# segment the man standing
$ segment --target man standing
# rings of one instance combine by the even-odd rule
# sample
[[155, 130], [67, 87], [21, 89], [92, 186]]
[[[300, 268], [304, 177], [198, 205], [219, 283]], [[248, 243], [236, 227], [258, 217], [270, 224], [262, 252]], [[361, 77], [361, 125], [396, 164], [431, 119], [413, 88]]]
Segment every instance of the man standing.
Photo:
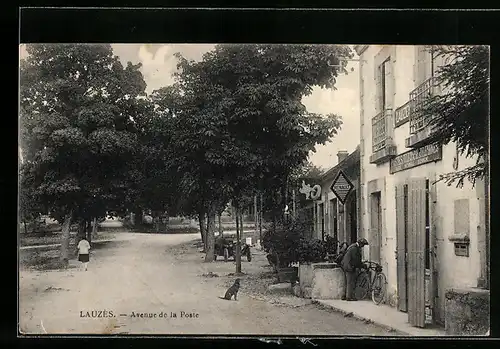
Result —
[[368, 241], [362, 237], [355, 243], [349, 246], [342, 260], [341, 265], [345, 273], [346, 284], [345, 290], [346, 294], [341, 300], [354, 301], [358, 300], [354, 296], [354, 291], [356, 278], [357, 274], [357, 270], [364, 267], [361, 257], [361, 249], [366, 245], [368, 245]]

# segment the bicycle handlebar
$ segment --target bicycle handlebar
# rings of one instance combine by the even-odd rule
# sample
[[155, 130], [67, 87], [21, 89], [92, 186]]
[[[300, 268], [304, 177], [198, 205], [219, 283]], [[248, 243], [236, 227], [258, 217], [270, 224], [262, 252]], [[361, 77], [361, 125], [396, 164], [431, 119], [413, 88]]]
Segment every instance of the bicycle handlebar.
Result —
[[367, 265], [367, 269], [376, 270], [374, 269], [380, 268], [381, 270], [382, 266], [380, 264], [375, 262], [366, 260], [366, 261], [361, 262], [366, 265]]

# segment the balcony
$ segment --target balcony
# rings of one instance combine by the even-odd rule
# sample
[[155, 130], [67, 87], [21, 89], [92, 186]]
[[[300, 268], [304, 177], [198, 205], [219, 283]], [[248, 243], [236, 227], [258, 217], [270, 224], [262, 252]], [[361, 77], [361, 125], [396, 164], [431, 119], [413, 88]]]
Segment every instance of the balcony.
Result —
[[393, 125], [392, 109], [387, 109], [372, 118], [372, 155], [370, 155], [370, 163], [380, 164], [388, 161], [396, 155], [396, 147], [393, 141]]
[[410, 98], [409, 102], [410, 108], [409, 123], [410, 121], [410, 137], [405, 140], [406, 147], [411, 148], [419, 147], [427, 144], [433, 141], [432, 132], [432, 127], [430, 124], [434, 116], [432, 115], [425, 114], [422, 109], [427, 98], [434, 96], [439, 93], [438, 86], [434, 77], [431, 77], [410, 93]]

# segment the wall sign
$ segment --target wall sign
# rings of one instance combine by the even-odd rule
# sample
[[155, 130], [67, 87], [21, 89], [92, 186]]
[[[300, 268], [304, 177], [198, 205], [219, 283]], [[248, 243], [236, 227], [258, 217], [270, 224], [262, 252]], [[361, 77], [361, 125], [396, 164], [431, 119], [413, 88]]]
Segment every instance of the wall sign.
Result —
[[401, 154], [390, 160], [390, 172], [391, 174], [418, 166], [427, 163], [440, 160], [442, 159], [442, 147], [435, 144], [430, 144], [425, 146], [415, 149], [409, 151]]
[[396, 110], [394, 114], [395, 126], [396, 127], [398, 127], [409, 121], [410, 117], [410, 106], [411, 106], [410, 102], [407, 102], [407, 103], [397, 109]]

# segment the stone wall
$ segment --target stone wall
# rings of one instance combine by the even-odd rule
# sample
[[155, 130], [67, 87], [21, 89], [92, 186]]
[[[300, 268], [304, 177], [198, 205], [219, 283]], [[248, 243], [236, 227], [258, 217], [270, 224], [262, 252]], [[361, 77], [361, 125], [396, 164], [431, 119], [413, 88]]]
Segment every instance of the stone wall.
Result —
[[446, 292], [445, 315], [445, 329], [447, 335], [484, 335], [489, 331], [490, 323], [490, 291], [476, 288], [464, 288], [462, 289], [448, 289]]
[[312, 264], [314, 273], [312, 285], [311, 296], [312, 299], [341, 299], [345, 292], [345, 278], [344, 273], [341, 268], [337, 267], [334, 263], [316, 263]]

